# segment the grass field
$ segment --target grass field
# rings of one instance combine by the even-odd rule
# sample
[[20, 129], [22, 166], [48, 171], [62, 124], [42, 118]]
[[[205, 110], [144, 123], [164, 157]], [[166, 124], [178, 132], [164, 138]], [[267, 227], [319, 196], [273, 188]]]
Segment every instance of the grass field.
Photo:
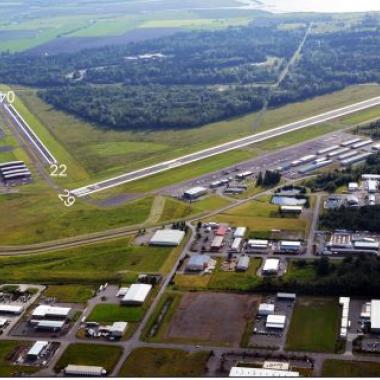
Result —
[[121, 306], [117, 304], [105, 304], [97, 304], [90, 314], [87, 319], [92, 322], [107, 323], [111, 323], [119, 321], [134, 322], [139, 322], [142, 318], [144, 314], [144, 309], [140, 306]]
[[303, 282], [307, 283], [317, 278], [317, 276], [316, 267], [310, 263], [306, 263], [306, 265], [301, 267], [295, 264], [295, 260], [293, 260], [288, 263], [287, 271], [283, 278], [287, 281], [292, 281]]
[[339, 324], [340, 322], [340, 309], [336, 298], [309, 298], [303, 297], [297, 299], [290, 326], [287, 338], [286, 346], [286, 350], [291, 351], [327, 352], [331, 353], [335, 352]]
[[329, 359], [324, 361], [321, 376], [326, 377], [380, 377], [380, 363], [373, 362], [367, 361], [359, 361], [339, 360]]
[[38, 368], [34, 367], [22, 366], [24, 367], [12, 365], [10, 361], [12, 354], [16, 352], [19, 348], [26, 347], [30, 347], [31, 343], [27, 342], [2, 340], [0, 343], [0, 376], [5, 377], [20, 376], [22, 372], [22, 374], [29, 376], [33, 373], [38, 371]]
[[45, 292], [44, 291], [44, 296], [49, 297], [56, 297], [57, 302], [70, 303], [86, 303], [89, 299], [93, 297], [95, 292], [95, 287], [78, 284], [70, 284], [68, 285], [49, 285]]
[[200, 275], [190, 275], [180, 274], [176, 275], [174, 288], [182, 290], [233, 290], [246, 291], [252, 289], [261, 283], [261, 279], [256, 274], [261, 264], [262, 260], [260, 258], [250, 259], [250, 266], [246, 272], [227, 272], [221, 270], [221, 261], [219, 260], [215, 271], [210, 275], [198, 276]]
[[[97, 284], [107, 282], [124, 283], [130, 283], [135, 281], [140, 272], [159, 272], [164, 265], [172, 250], [167, 248], [132, 246], [129, 239], [121, 239], [111, 242], [91, 245], [78, 248], [35, 255], [11, 257], [0, 257], [0, 276], [4, 281], [11, 282], [54, 283], [59, 284], [64, 283], [68, 284], [79, 283]], [[65, 288], [62, 295], [66, 297], [71, 296]]]
[[122, 348], [118, 346], [88, 344], [87, 344], [71, 344], [65, 351], [54, 368], [55, 372], [57, 373], [64, 369], [68, 364], [100, 366], [107, 370], [107, 372], [111, 372], [122, 354]]
[[202, 377], [205, 373], [205, 369], [209, 356], [209, 352], [202, 352], [188, 353], [184, 351], [172, 349], [138, 348], [133, 351], [124, 364], [119, 373], [119, 377]]

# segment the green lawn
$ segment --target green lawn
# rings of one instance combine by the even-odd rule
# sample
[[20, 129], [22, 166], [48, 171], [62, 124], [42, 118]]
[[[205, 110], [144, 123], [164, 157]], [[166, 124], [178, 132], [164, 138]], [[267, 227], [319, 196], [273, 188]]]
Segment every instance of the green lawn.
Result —
[[380, 363], [373, 362], [367, 361], [363, 361], [337, 360], [329, 359], [324, 361], [321, 376], [326, 377], [380, 377]]
[[316, 266], [310, 262], [306, 262], [306, 264], [301, 266], [296, 264], [298, 260], [291, 260], [288, 264], [286, 273], [283, 278], [287, 281], [307, 282], [308, 283], [313, 280], [317, 278]]
[[123, 349], [118, 346], [88, 344], [87, 344], [71, 344], [65, 351], [54, 368], [55, 372], [57, 373], [64, 369], [68, 364], [98, 366], [105, 368], [107, 372], [111, 372], [121, 356]]
[[89, 286], [78, 284], [69, 284], [67, 285], [49, 285], [45, 292], [44, 291], [44, 296], [49, 297], [55, 297], [58, 302], [71, 303], [85, 303], [94, 296], [95, 288], [94, 286]]
[[249, 202], [243, 204], [234, 208], [228, 210], [224, 213], [226, 214], [238, 216], [253, 217], [262, 217], [266, 218], [277, 217], [279, 216], [279, 206], [270, 203], [270, 197], [263, 197], [262, 199]]
[[96, 305], [87, 319], [89, 321], [94, 322], [107, 323], [111, 323], [120, 321], [133, 322], [139, 322], [142, 318], [144, 314], [144, 309], [140, 306], [123, 306], [116, 304], [107, 304], [105, 303]]
[[126, 282], [131, 283], [135, 281], [140, 272], [159, 272], [172, 251], [171, 248], [133, 246], [128, 239], [120, 239], [107, 243], [95, 244], [82, 247], [49, 253], [11, 257], [0, 257], [0, 276], [4, 282], [33, 282], [66, 284], [81, 283], [97, 284], [110, 281], [117, 283]]
[[286, 345], [286, 350], [291, 351], [327, 352], [331, 353], [335, 352], [338, 331], [340, 320], [340, 310], [337, 298], [323, 298], [301, 297], [297, 299], [288, 334]]
[[119, 377], [202, 377], [205, 373], [205, 369], [209, 356], [209, 352], [202, 352], [188, 353], [184, 351], [172, 349], [138, 348], [131, 353], [124, 364], [119, 373]]
[[11, 341], [0, 341], [0, 377], [5, 377], [20, 376], [22, 372], [22, 374], [29, 376], [33, 373], [38, 371], [38, 368], [29, 367], [25, 366], [24, 367], [12, 365], [11, 360], [10, 362], [11, 357], [18, 349], [22, 348], [31, 347], [31, 342]]

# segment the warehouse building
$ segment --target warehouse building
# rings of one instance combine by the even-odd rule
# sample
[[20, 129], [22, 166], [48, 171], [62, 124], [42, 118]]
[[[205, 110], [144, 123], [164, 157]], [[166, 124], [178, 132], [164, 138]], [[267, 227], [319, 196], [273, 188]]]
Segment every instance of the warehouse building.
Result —
[[210, 256], [206, 255], [200, 255], [199, 254], [191, 256], [186, 265], [186, 270], [189, 271], [197, 272], [202, 271], [206, 269], [210, 261]]
[[296, 299], [296, 294], [294, 293], [278, 292], [276, 296], [276, 299], [279, 301], [295, 301]]
[[210, 247], [212, 251], [218, 251], [222, 248], [224, 240], [224, 237], [222, 236], [215, 236], [211, 244], [211, 247]]
[[239, 253], [241, 251], [243, 243], [243, 239], [241, 238], [235, 238], [232, 243], [230, 251], [233, 252]]
[[152, 288], [152, 284], [132, 284], [129, 288], [127, 292], [124, 296], [121, 301], [122, 304], [127, 305], [142, 305], [145, 301], [149, 294]]
[[250, 262], [250, 258], [247, 256], [241, 256], [236, 266], [236, 271], [243, 272], [247, 270], [248, 270]]
[[228, 230], [228, 227], [224, 226], [225, 225], [220, 225], [217, 229], [215, 233], [216, 236], [223, 236], [223, 238], [226, 234]]
[[268, 258], [270, 259], [266, 259], [262, 270], [262, 274], [265, 275], [274, 275], [278, 274], [280, 267], [280, 260], [275, 258]]
[[366, 160], [367, 158], [373, 154], [374, 153], [367, 152], [369, 153], [362, 153], [357, 155], [350, 158], [345, 159], [341, 161], [341, 164], [345, 166], [348, 166], [352, 164]]
[[303, 210], [303, 207], [301, 206], [289, 206], [284, 205], [280, 206], [280, 211], [281, 213], [294, 214], [301, 214]]
[[354, 138], [352, 139], [351, 139], [341, 143], [340, 145], [343, 147], [346, 147], [352, 145], [361, 141], [363, 140], [360, 138]]
[[370, 319], [371, 327], [371, 331], [375, 333], [380, 333], [380, 300], [372, 300], [371, 303], [370, 314], [371, 312]]
[[357, 182], [350, 182], [348, 185], [348, 191], [352, 193], [353, 192], [355, 192], [359, 190], [359, 186]]
[[258, 378], [269, 377], [299, 377], [299, 372], [293, 371], [287, 371], [262, 368], [237, 367], [232, 367], [229, 374], [230, 377], [248, 377], [252, 378], [254, 377]]
[[21, 305], [14, 305], [4, 304], [0, 304], [0, 314], [10, 314], [19, 315], [24, 311], [24, 307]]
[[350, 322], [348, 318], [349, 316], [350, 297], [340, 297], [339, 299], [339, 303], [342, 308], [341, 326], [340, 331], [340, 337], [344, 339], [347, 338], [348, 330], [350, 326]]
[[37, 360], [48, 346], [49, 344], [49, 342], [45, 341], [38, 341], [34, 343], [34, 344], [27, 353], [26, 356], [28, 360]]
[[185, 232], [180, 230], [166, 229], [162, 229], [164, 230], [160, 230], [156, 231], [150, 241], [150, 245], [161, 246], [176, 246], [180, 245], [185, 236]]
[[369, 193], [375, 193], [377, 192], [378, 184], [377, 180], [373, 180], [371, 179], [366, 181], [366, 185], [365, 185], [368, 192]]
[[245, 227], [237, 227], [233, 235], [234, 238], [244, 238], [247, 231], [247, 228]]
[[30, 321], [31, 325], [34, 325], [37, 330], [49, 330], [55, 332], [62, 330], [65, 325], [65, 321], [49, 320], [32, 320]]
[[353, 149], [358, 149], [371, 144], [373, 143], [373, 140], [369, 139], [367, 140], [361, 141], [354, 144], [352, 146]]
[[207, 194], [208, 190], [206, 188], [198, 186], [198, 187], [191, 188], [184, 192], [183, 197], [184, 199], [189, 200], [194, 200], [199, 198]]
[[129, 323], [121, 321], [119, 322], [114, 322], [109, 331], [110, 331], [110, 336], [115, 338], [119, 338], [123, 337], [127, 329]]
[[286, 322], [286, 316], [284, 315], [274, 315], [272, 314], [267, 316], [266, 324], [266, 328], [269, 329], [277, 329], [282, 330], [285, 328]]
[[280, 251], [280, 253], [300, 253], [302, 247], [301, 242], [297, 241], [288, 241], [282, 240], [284, 241], [280, 241], [279, 247]]
[[380, 180], [380, 175], [378, 174], [363, 174], [362, 177], [363, 180]]
[[68, 376], [79, 376], [98, 377], [104, 376], [108, 373], [107, 372], [103, 367], [95, 366], [73, 365], [69, 364], [64, 370], [64, 374]]
[[330, 152], [335, 150], [338, 149], [339, 149], [339, 145], [335, 145], [319, 150], [318, 153], [317, 151], [318, 155], [323, 155]]
[[266, 251], [269, 247], [269, 242], [268, 240], [260, 239], [249, 239], [247, 245], [247, 249], [252, 252], [262, 252]]
[[262, 303], [259, 306], [258, 311], [258, 315], [262, 316], [266, 316], [271, 315], [273, 314], [275, 309], [275, 305], [274, 304]]
[[27, 167], [24, 162], [20, 161], [15, 161], [11, 162], [8, 162], [0, 164], [0, 178], [6, 183], [14, 181], [25, 181], [30, 179], [31, 177], [31, 173], [29, 169]]
[[32, 316], [34, 318], [51, 318], [64, 319], [68, 318], [72, 309], [68, 307], [56, 307], [48, 305], [40, 305], [33, 311]]

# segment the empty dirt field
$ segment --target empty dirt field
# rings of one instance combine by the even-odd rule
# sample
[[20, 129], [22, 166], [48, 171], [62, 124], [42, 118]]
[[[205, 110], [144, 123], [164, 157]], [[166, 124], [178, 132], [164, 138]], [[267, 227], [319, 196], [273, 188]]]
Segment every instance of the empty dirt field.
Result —
[[186, 293], [182, 298], [181, 302], [172, 319], [167, 334], [167, 339], [195, 343], [206, 343], [238, 347], [240, 343], [248, 322], [252, 315], [255, 307], [260, 300], [260, 297], [249, 295], [240, 295], [229, 293], [222, 293], [201, 292], [197, 293]]

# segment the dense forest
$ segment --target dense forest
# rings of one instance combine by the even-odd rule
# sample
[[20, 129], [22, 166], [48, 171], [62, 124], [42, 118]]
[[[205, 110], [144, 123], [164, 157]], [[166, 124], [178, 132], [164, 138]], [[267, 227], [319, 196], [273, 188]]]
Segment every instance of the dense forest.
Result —
[[61, 54], [53, 56], [35, 55], [27, 52], [16, 54], [1, 54], [0, 59], [0, 82], [34, 86], [43, 89], [38, 93], [50, 104], [107, 127], [120, 129], [189, 128], [259, 110], [267, 100], [270, 106], [276, 106], [341, 89], [352, 84], [374, 82], [379, 82], [380, 78], [378, 47], [380, 43], [379, 21], [367, 17], [359, 24], [345, 29], [323, 33], [311, 32], [308, 36], [300, 57], [290, 69], [285, 79], [278, 87], [272, 85], [277, 82], [280, 73], [287, 65], [303, 39], [308, 28], [308, 22], [299, 22], [295, 28], [281, 29], [275, 25], [255, 23], [242, 27], [233, 27], [221, 30], [184, 32], [172, 36], [120, 46], [111, 46], [68, 54]]
[[358, 128], [358, 133], [361, 133], [366, 134], [376, 139], [379, 139], [380, 137], [380, 120], [373, 122], [365, 126], [361, 127]]

